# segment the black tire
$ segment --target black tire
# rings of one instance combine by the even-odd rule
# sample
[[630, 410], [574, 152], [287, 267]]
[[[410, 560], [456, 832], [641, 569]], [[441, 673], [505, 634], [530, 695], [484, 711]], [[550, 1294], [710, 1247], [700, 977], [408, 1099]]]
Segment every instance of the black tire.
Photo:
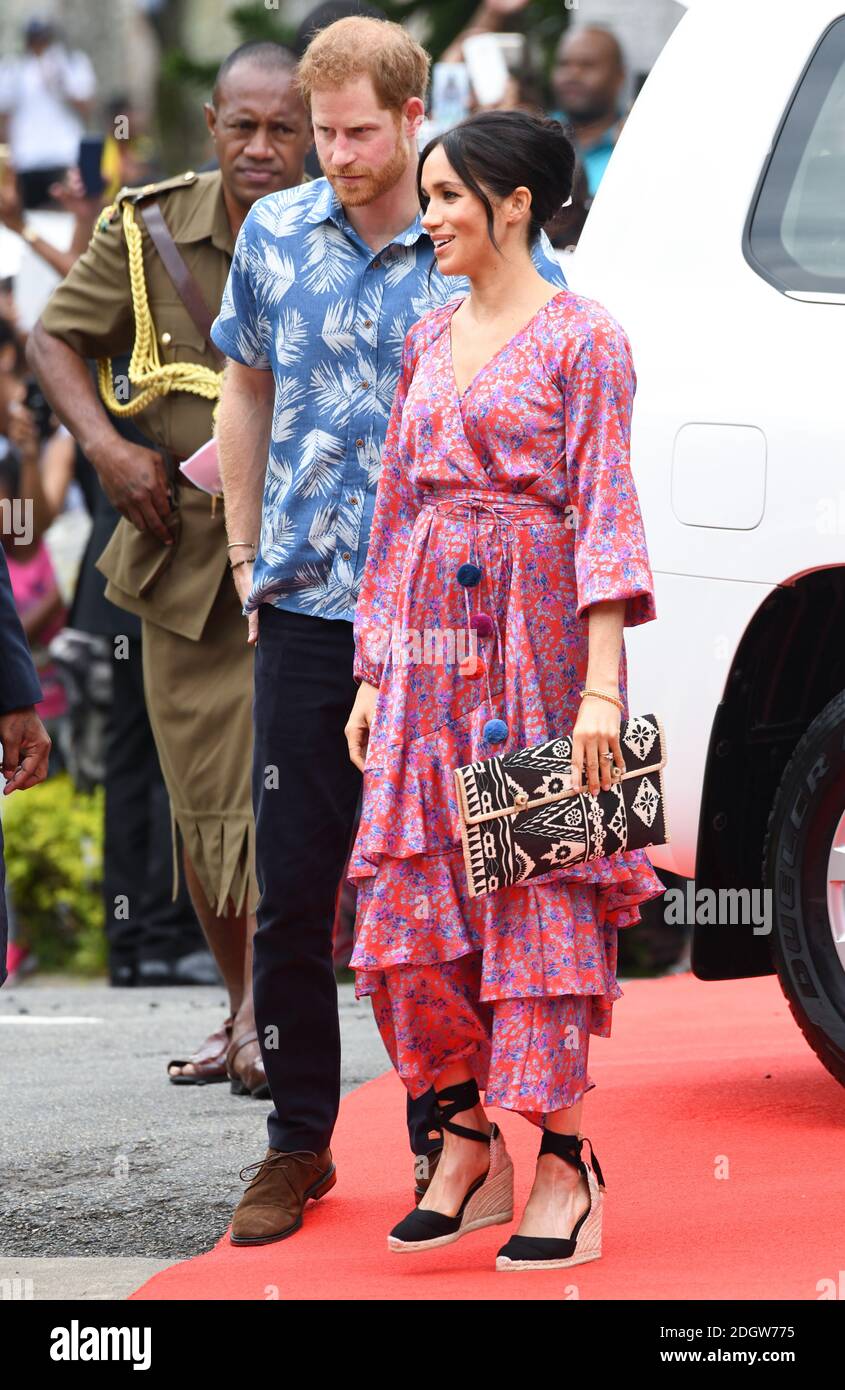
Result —
[[772, 805], [764, 843], [762, 872], [764, 888], [771, 890], [773, 962], [789, 1007], [807, 1042], [828, 1071], [845, 1086], [845, 971], [833, 941], [827, 898], [827, 868], [834, 832], [845, 807], [845, 690], [832, 699], [806, 729], [787, 764]]

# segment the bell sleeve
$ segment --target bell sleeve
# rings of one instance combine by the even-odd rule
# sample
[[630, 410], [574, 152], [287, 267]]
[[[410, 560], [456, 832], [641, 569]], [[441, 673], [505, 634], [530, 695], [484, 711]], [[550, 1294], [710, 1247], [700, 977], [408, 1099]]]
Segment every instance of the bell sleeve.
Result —
[[631, 420], [636, 379], [629, 340], [619, 324], [608, 314], [593, 316], [575, 342], [564, 385], [565, 453], [568, 503], [574, 507], [577, 616], [581, 617], [593, 603], [625, 599], [624, 626], [634, 626], [655, 619], [657, 614], [643, 520], [630, 464]]
[[353, 622], [355, 650], [352, 676], [357, 684], [364, 680], [377, 687], [380, 683], [390, 645], [396, 611], [399, 584], [412, 529], [422, 504], [421, 492], [410, 482], [410, 455], [401, 438], [402, 414], [415, 366], [412, 327], [405, 339], [400, 372], [384, 443], [366, 560]]

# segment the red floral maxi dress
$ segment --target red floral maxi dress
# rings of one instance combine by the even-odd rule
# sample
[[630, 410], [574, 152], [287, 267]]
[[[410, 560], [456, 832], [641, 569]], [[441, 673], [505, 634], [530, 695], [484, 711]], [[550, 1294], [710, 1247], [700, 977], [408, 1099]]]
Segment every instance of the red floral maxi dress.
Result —
[[[384, 1044], [411, 1097], [422, 1096], [445, 1066], [465, 1058], [489, 1104], [516, 1110], [538, 1125], [547, 1112], [570, 1106], [595, 1085], [586, 1070], [589, 1033], [610, 1036], [612, 1003], [623, 994], [616, 979], [617, 931], [641, 920], [637, 905], [665, 891], [644, 850], [551, 870], [541, 877], [471, 899], [467, 890], [453, 775], [454, 767], [572, 733], [588, 668], [588, 606], [624, 597], [627, 627], [656, 618], [653, 584], [637, 493], [629, 464], [630, 420], [636, 381], [628, 339], [619, 325], [597, 302], [562, 289], [486, 364], [459, 397], [452, 364], [450, 322], [459, 300], [429, 311], [408, 333], [383, 454], [367, 560], [354, 620], [355, 676], [380, 688], [366, 754], [361, 818], [347, 872], [358, 888], [355, 944], [356, 998], [369, 994]], [[467, 647], [468, 607], [489, 615], [497, 634], [476, 639], [489, 679], [467, 679], [458, 667]], [[465, 589], [455, 574], [468, 561], [482, 570], [477, 588]], [[506, 721], [507, 737], [494, 745], [484, 731], [493, 717]], [[628, 716], [625, 645], [619, 669], [619, 692]]]

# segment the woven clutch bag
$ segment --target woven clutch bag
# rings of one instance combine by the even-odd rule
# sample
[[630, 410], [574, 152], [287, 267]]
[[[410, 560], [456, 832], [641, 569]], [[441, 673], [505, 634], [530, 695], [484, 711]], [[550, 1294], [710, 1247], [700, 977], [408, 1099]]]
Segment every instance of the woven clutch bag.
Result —
[[662, 771], [667, 761], [665, 738], [660, 718], [652, 713], [620, 721], [620, 740], [626, 771], [619, 776], [613, 768], [614, 785], [594, 796], [570, 788], [572, 744], [570, 735], [499, 757], [492, 757], [454, 769], [469, 896], [475, 897], [567, 867], [623, 851], [637, 850], [669, 842]]

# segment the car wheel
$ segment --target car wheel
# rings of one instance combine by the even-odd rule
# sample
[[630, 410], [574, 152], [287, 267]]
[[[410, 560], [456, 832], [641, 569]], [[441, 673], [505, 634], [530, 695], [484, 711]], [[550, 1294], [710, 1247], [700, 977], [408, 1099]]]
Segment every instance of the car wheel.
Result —
[[845, 1086], [845, 690], [821, 710], [800, 739], [784, 771], [770, 813], [763, 853], [763, 885], [770, 890], [773, 962], [792, 1014], [809, 1044], [829, 1072]]

